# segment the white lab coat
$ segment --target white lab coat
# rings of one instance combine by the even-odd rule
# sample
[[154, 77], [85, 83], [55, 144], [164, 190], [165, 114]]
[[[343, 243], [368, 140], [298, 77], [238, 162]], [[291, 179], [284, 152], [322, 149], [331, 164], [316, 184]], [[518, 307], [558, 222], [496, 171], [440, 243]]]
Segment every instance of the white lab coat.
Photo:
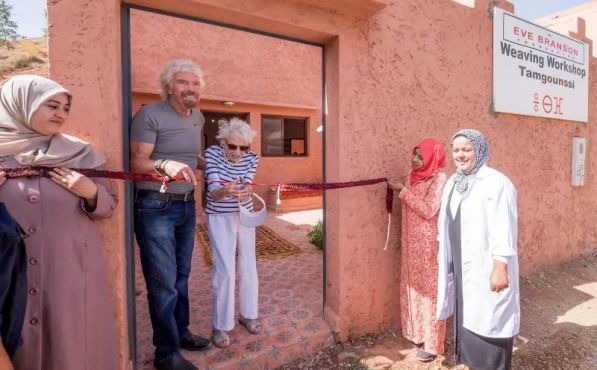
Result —
[[[517, 195], [515, 187], [505, 175], [485, 165], [477, 173], [463, 197], [460, 205], [461, 225], [461, 245], [463, 288], [463, 326], [470, 331], [486, 337], [501, 338], [512, 337], [518, 334], [520, 323], [519, 274], [517, 251]], [[438, 261], [438, 290], [437, 319], [444, 319], [454, 314], [455, 302], [455, 287], [452, 274], [448, 272], [451, 261], [451, 250], [446, 209], [449, 205], [448, 198], [454, 185], [453, 176], [448, 180], [444, 189], [438, 223], [438, 238], [439, 242]], [[495, 259], [507, 261], [509, 287], [498, 293], [490, 291], [490, 277]]]

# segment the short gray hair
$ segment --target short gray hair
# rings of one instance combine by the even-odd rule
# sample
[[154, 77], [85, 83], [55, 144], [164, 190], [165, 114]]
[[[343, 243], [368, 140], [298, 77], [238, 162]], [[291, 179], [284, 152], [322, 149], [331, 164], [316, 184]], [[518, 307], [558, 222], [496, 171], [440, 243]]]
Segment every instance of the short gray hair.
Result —
[[215, 138], [221, 141], [229, 139], [233, 137], [243, 140], [247, 143], [251, 143], [257, 133], [252, 129], [248, 123], [238, 117], [234, 117], [229, 120], [222, 119], [218, 121], [219, 126], [218, 133]]
[[170, 84], [171, 84], [175, 73], [183, 71], [184, 72], [189, 72], [195, 75], [198, 79], [200, 84], [200, 88], [203, 89], [205, 85], [204, 76], [203, 72], [199, 66], [196, 63], [189, 59], [174, 59], [169, 62], [160, 74], [159, 79], [161, 89], [160, 94], [163, 100], [168, 100], [169, 96], [168, 92]]

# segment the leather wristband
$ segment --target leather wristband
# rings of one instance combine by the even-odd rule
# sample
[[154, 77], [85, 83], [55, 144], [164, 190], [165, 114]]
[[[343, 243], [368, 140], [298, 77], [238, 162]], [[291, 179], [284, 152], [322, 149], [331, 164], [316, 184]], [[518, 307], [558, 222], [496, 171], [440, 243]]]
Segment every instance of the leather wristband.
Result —
[[163, 167], [164, 163], [168, 160], [164, 159], [159, 159], [155, 161], [154, 160], [153, 166], [154, 170], [158, 173], [163, 176], [167, 175], [164, 170]]

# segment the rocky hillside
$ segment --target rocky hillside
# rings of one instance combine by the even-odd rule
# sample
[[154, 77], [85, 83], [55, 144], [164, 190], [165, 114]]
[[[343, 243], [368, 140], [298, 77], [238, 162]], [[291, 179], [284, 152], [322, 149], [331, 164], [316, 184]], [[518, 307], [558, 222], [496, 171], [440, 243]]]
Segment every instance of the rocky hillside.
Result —
[[46, 36], [38, 38], [33, 38], [17, 40], [13, 43], [14, 49], [0, 48], [0, 82], [11, 76], [17, 74], [23, 74], [27, 73], [48, 76], [48, 49]]

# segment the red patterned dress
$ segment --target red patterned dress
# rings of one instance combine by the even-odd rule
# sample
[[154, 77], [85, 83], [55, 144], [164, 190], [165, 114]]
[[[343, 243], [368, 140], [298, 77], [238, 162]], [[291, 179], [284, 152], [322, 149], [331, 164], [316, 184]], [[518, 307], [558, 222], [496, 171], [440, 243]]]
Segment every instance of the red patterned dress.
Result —
[[447, 177], [445, 173], [440, 172], [424, 181], [417, 182], [411, 187], [404, 187], [398, 196], [401, 201], [402, 233], [401, 239], [402, 243], [400, 289], [401, 321], [402, 335], [414, 343], [419, 344], [424, 343], [425, 351], [435, 354], [443, 354], [446, 328], [446, 320], [436, 321], [437, 287], [438, 266], [437, 261], [438, 242], [437, 237], [437, 223], [442, 193]]

